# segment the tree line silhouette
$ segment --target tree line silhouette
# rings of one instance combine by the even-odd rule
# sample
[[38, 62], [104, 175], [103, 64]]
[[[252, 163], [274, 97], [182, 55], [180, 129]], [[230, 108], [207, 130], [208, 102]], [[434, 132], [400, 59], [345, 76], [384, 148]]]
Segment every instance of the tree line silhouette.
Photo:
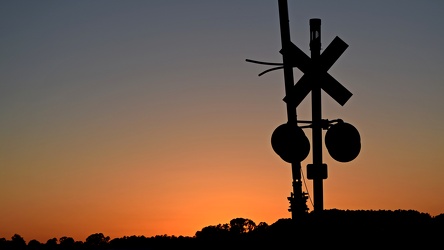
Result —
[[95, 233], [88, 236], [84, 242], [75, 240], [71, 237], [52, 238], [43, 243], [34, 239], [27, 242], [18, 234], [14, 234], [10, 240], [0, 237], [0, 250], [113, 250], [168, 249], [274, 249], [291, 247], [296, 249], [306, 247], [333, 247], [367, 249], [374, 248], [379, 249], [420, 247], [421, 250], [431, 247], [440, 249], [444, 248], [444, 213], [433, 217], [428, 214], [412, 210], [343, 210], [331, 209], [318, 213], [312, 212], [296, 220], [286, 219], [281, 219], [270, 225], [265, 222], [256, 223], [248, 218], [234, 218], [229, 223], [207, 226], [196, 232], [194, 236], [178, 236], [159, 235], [150, 237], [140, 236], [127, 236], [112, 239], [102, 233]]

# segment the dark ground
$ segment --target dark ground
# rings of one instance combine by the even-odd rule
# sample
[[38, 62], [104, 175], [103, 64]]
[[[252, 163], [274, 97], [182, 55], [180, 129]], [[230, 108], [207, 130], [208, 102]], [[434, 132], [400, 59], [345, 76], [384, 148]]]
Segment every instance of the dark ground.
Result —
[[207, 226], [196, 232], [195, 236], [191, 237], [160, 235], [151, 237], [139, 236], [125, 236], [121, 238], [111, 239], [101, 233], [92, 234], [84, 242], [76, 241], [71, 237], [53, 238], [44, 243], [33, 240], [27, 242], [19, 235], [12, 236], [10, 241], [0, 237], [0, 250], [88, 250], [174, 249], [317, 249], [321, 248], [348, 249], [444, 249], [444, 214], [433, 217], [428, 214], [412, 210], [398, 210], [394, 211], [382, 210], [339, 210], [333, 209], [317, 214], [312, 212], [297, 220], [281, 219], [270, 225], [263, 222], [257, 224], [249, 219], [241, 218], [236, 218], [225, 224]]

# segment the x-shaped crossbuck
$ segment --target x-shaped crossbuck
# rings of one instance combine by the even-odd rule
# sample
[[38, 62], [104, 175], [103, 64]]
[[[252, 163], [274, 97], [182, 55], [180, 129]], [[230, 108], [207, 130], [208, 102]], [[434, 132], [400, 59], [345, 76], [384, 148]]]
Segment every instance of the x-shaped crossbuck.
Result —
[[[288, 49], [290, 51], [285, 51], [281, 50], [281, 53], [289, 53], [291, 60], [291, 65], [301, 70], [304, 74], [298, 82], [296, 83], [291, 91], [283, 100], [287, 103], [292, 102], [297, 107], [309, 93], [312, 89], [314, 76], [320, 81], [321, 88], [342, 106], [347, 102], [352, 95], [353, 94], [349, 91], [327, 72], [331, 67], [347, 48], [348, 46], [345, 42], [338, 37], [335, 38], [320, 56], [319, 62], [315, 64], [312, 59], [308, 56], [295, 45], [292, 42]], [[314, 65], [318, 65], [319, 69]]]

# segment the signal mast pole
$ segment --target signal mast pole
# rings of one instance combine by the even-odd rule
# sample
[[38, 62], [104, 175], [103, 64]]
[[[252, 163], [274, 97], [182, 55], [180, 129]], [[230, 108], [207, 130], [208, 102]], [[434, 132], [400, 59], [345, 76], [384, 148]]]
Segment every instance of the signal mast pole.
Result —
[[[319, 72], [316, 72], [320, 67], [321, 32], [320, 28], [321, 26], [321, 19], [310, 19], [310, 42], [311, 58], [313, 63], [311, 68], [312, 72], [312, 122], [312, 145], [313, 149], [312, 153], [313, 159], [313, 167], [315, 167], [318, 172], [323, 165], [322, 152], [322, 117], [321, 94], [321, 81]], [[318, 174], [313, 177], [314, 207], [314, 211], [319, 212], [323, 210], [323, 178]]]
[[[280, 26], [282, 50], [280, 52], [283, 57], [283, 66], [286, 97], [287, 95], [291, 101], [291, 91], [294, 86], [293, 67], [291, 64], [290, 48], [291, 44], [287, 0], [278, 0], [279, 10]], [[292, 218], [293, 220], [304, 216], [308, 210], [306, 203], [307, 199], [307, 194], [302, 191], [301, 170], [301, 162], [292, 162], [292, 181], [293, 191], [288, 199], [290, 202], [290, 208], [289, 210], [292, 214]], [[288, 124], [292, 124], [297, 125], [297, 120], [296, 105], [292, 101], [287, 102], [287, 110]]]

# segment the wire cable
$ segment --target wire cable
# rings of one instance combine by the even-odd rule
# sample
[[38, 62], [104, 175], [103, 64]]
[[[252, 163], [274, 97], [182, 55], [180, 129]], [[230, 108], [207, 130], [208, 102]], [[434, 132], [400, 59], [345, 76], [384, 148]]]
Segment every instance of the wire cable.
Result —
[[307, 192], [308, 197], [312, 206], [313, 208], [314, 206], [314, 204], [309, 193], [306, 183], [305, 178], [303, 173], [302, 168], [300, 170], [301, 174], [304, 184], [305, 188]]

